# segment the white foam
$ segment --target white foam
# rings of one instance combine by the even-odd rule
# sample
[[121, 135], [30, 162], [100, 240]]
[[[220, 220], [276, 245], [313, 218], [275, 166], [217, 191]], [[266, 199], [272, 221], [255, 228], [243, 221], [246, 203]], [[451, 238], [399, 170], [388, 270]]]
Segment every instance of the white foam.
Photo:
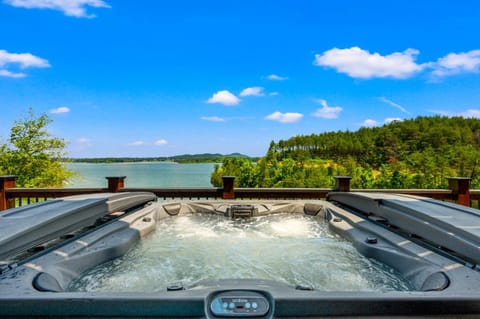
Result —
[[350, 243], [329, 232], [327, 224], [314, 217], [297, 214], [283, 214], [261, 217], [245, 221], [237, 221], [214, 215], [193, 214], [168, 218], [159, 225], [156, 232], [144, 240], [135, 248], [122, 257], [92, 270], [74, 283], [71, 288], [76, 291], [133, 291], [152, 292], [165, 289], [170, 283], [181, 282], [187, 287], [205, 279], [244, 278], [258, 278], [275, 280], [293, 285], [307, 285], [319, 290], [332, 291], [366, 291], [405, 290], [409, 287], [390, 269], [366, 258], [359, 254]]

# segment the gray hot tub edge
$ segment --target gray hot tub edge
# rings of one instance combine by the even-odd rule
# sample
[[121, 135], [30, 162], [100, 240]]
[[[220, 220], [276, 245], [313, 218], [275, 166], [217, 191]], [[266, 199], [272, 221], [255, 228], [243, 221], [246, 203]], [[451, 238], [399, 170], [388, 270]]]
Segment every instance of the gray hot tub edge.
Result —
[[43, 292], [65, 292], [71, 281], [85, 271], [101, 263], [121, 256], [144, 236], [154, 230], [158, 221], [173, 215], [197, 212], [229, 215], [231, 207], [253, 207], [255, 215], [271, 214], [280, 212], [297, 213], [306, 213], [328, 222], [331, 229], [343, 237], [348, 238], [360, 253], [386, 264], [400, 272], [416, 291], [438, 291], [444, 293], [477, 293], [480, 285], [480, 272], [471, 269], [454, 260], [445, 257], [435, 252], [372, 222], [328, 202], [310, 200], [306, 201], [230, 201], [194, 202], [188, 201], [156, 202], [63, 246], [19, 266], [2, 276], [0, 280], [0, 294], [33, 294]]

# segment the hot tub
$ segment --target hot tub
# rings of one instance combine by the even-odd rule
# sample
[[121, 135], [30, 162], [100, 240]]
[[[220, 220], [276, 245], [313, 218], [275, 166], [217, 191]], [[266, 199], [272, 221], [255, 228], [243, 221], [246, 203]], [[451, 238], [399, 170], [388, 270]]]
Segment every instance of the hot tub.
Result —
[[[109, 212], [124, 210], [125, 214], [59, 242], [55, 242], [39, 253], [7, 261], [0, 276], [0, 315], [17, 316], [95, 316], [126, 317], [132, 316], [167, 317], [206, 317], [210, 318], [239, 317], [269, 318], [273, 317], [342, 316], [389, 316], [480, 315], [480, 273], [477, 265], [480, 258], [480, 215], [478, 211], [460, 206], [412, 196], [360, 193], [331, 193], [326, 201], [315, 200], [299, 201], [186, 201], [154, 202], [149, 194], [125, 195], [130, 203], [105, 210]], [[367, 290], [325, 289], [316, 284], [276, 279], [276, 275], [266, 278], [233, 278], [225, 277], [161, 284], [153, 290], [72, 291], [71, 286], [84, 274], [105, 262], [114, 262], [151, 237], [153, 233], [161, 232], [167, 220], [176, 220], [193, 215], [197, 218], [213, 216], [218, 220], [231, 221], [243, 227], [253, 219], [261, 219], [270, 216], [304, 216], [315, 223], [324, 224], [338, 237], [349, 242], [362, 255], [393, 270], [404, 280], [408, 289]], [[86, 211], [91, 210], [91, 198], [75, 198]], [[39, 242], [33, 237], [12, 250], [19, 251]], [[112, 194], [93, 201], [113, 202]], [[36, 206], [21, 215], [36, 216]], [[226, 255], [235, 243], [230, 242], [222, 254]], [[71, 214], [60, 217], [67, 225]], [[216, 263], [218, 259], [206, 256], [207, 262]], [[104, 216], [96, 207], [94, 216]], [[226, 240], [219, 240], [218, 245], [226, 244]], [[21, 237], [10, 236], [13, 242]], [[143, 200], [131, 200], [138, 195]], [[286, 228], [299, 227], [294, 223]], [[329, 262], [323, 260], [316, 267]], [[260, 251], [258, 260], [264, 259]], [[42, 234], [51, 232], [40, 230]], [[301, 251], [302, 245], [296, 244]]]

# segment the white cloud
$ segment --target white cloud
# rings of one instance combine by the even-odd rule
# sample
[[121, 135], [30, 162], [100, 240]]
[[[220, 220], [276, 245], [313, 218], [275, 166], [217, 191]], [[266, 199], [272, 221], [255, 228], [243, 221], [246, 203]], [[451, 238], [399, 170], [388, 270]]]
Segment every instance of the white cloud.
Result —
[[377, 125], [379, 123], [375, 120], [371, 119], [366, 119], [362, 124], [362, 126], [368, 127], [372, 127]]
[[64, 107], [59, 107], [55, 109], [50, 110], [50, 113], [53, 114], [62, 114], [70, 112], [70, 109], [68, 107], [62, 106]]
[[0, 68], [8, 64], [14, 64], [14, 63], [18, 64], [22, 69], [30, 67], [50, 67], [48, 61], [42, 58], [35, 56], [30, 53], [10, 53], [5, 50], [0, 50]]
[[408, 49], [402, 52], [395, 52], [391, 54], [383, 56], [378, 53], [371, 53], [358, 47], [352, 47], [345, 49], [340, 49], [336, 48], [326, 51], [322, 54], [316, 54], [314, 64], [320, 66], [324, 66], [334, 68], [338, 72], [345, 73], [351, 77], [368, 79], [377, 77], [381, 78], [388, 77], [399, 79], [405, 79], [424, 69], [427, 65], [426, 64], [420, 65], [414, 62], [415, 58], [420, 52], [414, 49]]
[[455, 112], [439, 110], [431, 110], [430, 112], [441, 115], [442, 116], [453, 117], [460, 116], [458, 117], [471, 118], [476, 118], [480, 119], [480, 110], [478, 109], [470, 109], [463, 111], [459, 112]]
[[327, 119], [334, 119], [338, 118], [339, 115], [343, 109], [343, 108], [339, 106], [335, 106], [329, 107], [326, 101], [322, 99], [320, 99], [315, 101], [319, 103], [323, 106], [322, 107], [321, 109], [317, 109], [313, 116], [316, 117]]
[[80, 137], [75, 140], [76, 148], [81, 149], [89, 148], [93, 146], [91, 139], [84, 137]]
[[271, 92], [270, 91], [269, 96], [278, 96], [279, 94], [279, 92]]
[[15, 78], [21, 78], [26, 77], [26, 74], [24, 73], [17, 73], [6, 70], [1, 70], [0, 68], [0, 76]]
[[81, 137], [76, 140], [78, 143], [89, 143], [90, 141], [90, 139], [89, 138]]
[[233, 94], [227, 90], [221, 90], [212, 95], [207, 101], [208, 104], [218, 103], [229, 106], [235, 105], [239, 104], [240, 100], [240, 99]]
[[480, 50], [471, 50], [473, 51], [458, 53], [451, 53], [443, 57], [438, 59], [437, 62], [433, 64], [433, 68], [432, 75], [439, 77], [447, 76], [462, 73], [475, 73], [480, 72]]
[[476, 118], [480, 119], [480, 110], [474, 109], [471, 109], [467, 110], [458, 114], [458, 115], [463, 117], [466, 118]]
[[275, 74], [271, 74], [267, 76], [267, 79], [275, 81], [283, 81], [288, 79], [288, 77], [283, 77]]
[[384, 97], [379, 97], [378, 99], [383, 102], [398, 109], [403, 112], [409, 114], [409, 112], [402, 106]]
[[292, 123], [300, 121], [303, 117], [304, 115], [300, 113], [282, 113], [277, 111], [265, 117], [265, 119], [270, 120], [277, 121], [283, 123]]
[[145, 145], [145, 142], [140, 140], [136, 140], [138, 141], [134, 141], [128, 144], [128, 146], [140, 146]]
[[389, 124], [393, 122], [400, 122], [403, 120], [400, 118], [387, 118], [383, 121], [387, 124]]
[[67, 16], [70, 16], [80, 18], [92, 18], [96, 16], [92, 14], [87, 14], [86, 9], [87, 6], [98, 8], [111, 8], [111, 6], [101, 0], [4, 0], [4, 3], [8, 4], [15, 7], [19, 7], [29, 9], [49, 9], [61, 11]]
[[396, 52], [383, 56], [376, 52], [371, 53], [358, 47], [352, 47], [344, 49], [333, 48], [315, 56], [314, 65], [334, 68], [337, 72], [344, 73], [354, 78], [361, 78], [365, 79], [376, 78], [387, 78], [406, 79], [411, 77], [422, 70], [429, 69], [433, 80], [447, 76], [464, 73], [480, 73], [480, 49], [457, 53], [450, 53], [440, 58], [435, 62], [428, 62], [420, 64], [416, 63], [415, 59], [419, 52], [418, 50], [409, 48], [402, 52]]
[[217, 116], [213, 116], [207, 117], [208, 116], [204, 116], [200, 118], [203, 120], [213, 122], [225, 122], [225, 119], [222, 118]]
[[168, 143], [168, 141], [164, 139], [160, 139], [156, 141], [155, 144], [155, 145], [160, 146], [167, 145]]
[[248, 87], [250, 88], [246, 88], [240, 92], [242, 93], [238, 94], [242, 97], [247, 96], [264, 96], [263, 89], [265, 88], [261, 87]]
[[0, 76], [15, 78], [21, 78], [26, 76], [26, 74], [19, 72], [13, 72], [7, 69], [8, 66], [15, 64], [21, 69], [25, 69], [31, 67], [45, 68], [50, 66], [47, 60], [33, 55], [30, 53], [10, 53], [5, 50], [0, 50]]

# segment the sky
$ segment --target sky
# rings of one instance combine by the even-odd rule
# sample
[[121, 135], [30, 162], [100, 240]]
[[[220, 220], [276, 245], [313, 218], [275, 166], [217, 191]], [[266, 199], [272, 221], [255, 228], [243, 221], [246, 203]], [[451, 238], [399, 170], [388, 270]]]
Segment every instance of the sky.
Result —
[[67, 141], [67, 155], [71, 157], [143, 157], [206, 153], [241, 153], [252, 156], [264, 156], [271, 142], [295, 136], [342, 130], [355, 131], [362, 127], [382, 126], [393, 121], [433, 115], [480, 117], [480, 1], [472, 0], [401, 1], [235, 0], [224, 1], [150, 0], [0, 0], [0, 141], [6, 141], [14, 121], [25, 118], [30, 108], [37, 114], [47, 114], [53, 120], [48, 129], [50, 133]]

